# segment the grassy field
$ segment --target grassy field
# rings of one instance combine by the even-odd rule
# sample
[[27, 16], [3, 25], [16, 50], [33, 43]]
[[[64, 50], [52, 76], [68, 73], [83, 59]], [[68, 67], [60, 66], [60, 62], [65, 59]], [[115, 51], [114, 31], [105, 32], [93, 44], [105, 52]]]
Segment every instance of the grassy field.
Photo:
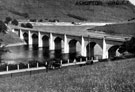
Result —
[[135, 59], [127, 59], [127, 60], [103, 62], [94, 64], [95, 65], [90, 65], [79, 67], [80, 66], [68, 67], [57, 70], [46, 72], [44, 71], [40, 73], [36, 73], [31, 75], [16, 76], [10, 77], [0, 78], [0, 91], [3, 92], [134, 92], [135, 90], [135, 63]]

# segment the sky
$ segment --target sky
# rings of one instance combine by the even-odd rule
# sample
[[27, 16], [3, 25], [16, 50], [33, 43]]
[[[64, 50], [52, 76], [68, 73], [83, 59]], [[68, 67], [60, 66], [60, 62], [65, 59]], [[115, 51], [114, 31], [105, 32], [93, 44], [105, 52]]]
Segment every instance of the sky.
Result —
[[135, 5], [135, 0], [129, 0], [131, 3]]

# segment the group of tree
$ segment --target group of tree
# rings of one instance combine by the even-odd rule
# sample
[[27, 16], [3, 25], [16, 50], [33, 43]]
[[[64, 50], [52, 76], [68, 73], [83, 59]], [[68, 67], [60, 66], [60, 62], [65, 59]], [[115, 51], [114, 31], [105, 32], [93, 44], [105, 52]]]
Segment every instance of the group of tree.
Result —
[[19, 23], [18, 22], [16, 19], [12, 19], [11, 17], [6, 17], [5, 20], [6, 25], [7, 24], [11, 23], [13, 25], [18, 26]]
[[123, 43], [120, 47], [119, 50], [120, 53], [128, 52], [134, 54], [135, 54], [135, 37], [132, 37], [131, 39], [124, 42]]
[[28, 21], [33, 22], [42, 22], [46, 21], [51, 22], [59, 22], [59, 20], [57, 19], [31, 19]]
[[39, 20], [35, 19], [31, 19], [28, 21], [33, 22], [43, 22], [43, 19], [37, 19]]
[[33, 25], [30, 23], [25, 23], [27, 24], [23, 23], [22, 22], [21, 27], [28, 28], [33, 28]]

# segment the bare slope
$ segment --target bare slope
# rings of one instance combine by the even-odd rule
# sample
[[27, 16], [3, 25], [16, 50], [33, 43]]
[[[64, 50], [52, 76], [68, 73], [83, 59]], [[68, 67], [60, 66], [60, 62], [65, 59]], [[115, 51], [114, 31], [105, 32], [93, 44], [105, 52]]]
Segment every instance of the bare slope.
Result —
[[[134, 17], [135, 15], [135, 10], [134, 6], [130, 4], [124, 5], [117, 5], [113, 6], [99, 5], [98, 6], [94, 5], [75, 5], [76, 2], [82, 0], [0, 0], [0, 17], [2, 20], [5, 16], [9, 16], [21, 19], [23, 19], [28, 16], [31, 18], [35, 18], [53, 19], [58, 19], [61, 21], [87, 21], [121, 21], [130, 19]], [[105, 1], [107, 0], [103, 0]]]

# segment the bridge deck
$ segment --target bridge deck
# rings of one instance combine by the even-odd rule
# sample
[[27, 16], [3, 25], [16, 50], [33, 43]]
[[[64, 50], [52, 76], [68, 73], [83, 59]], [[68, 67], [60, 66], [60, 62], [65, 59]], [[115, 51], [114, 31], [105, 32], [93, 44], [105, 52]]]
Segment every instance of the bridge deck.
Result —
[[57, 25], [46, 25], [42, 26], [36, 26], [32, 29], [19, 27], [12, 26], [12, 28], [27, 30], [36, 31], [51, 33], [60, 34], [64, 34], [76, 36], [81, 36], [88, 37], [88, 34], [91, 38], [95, 38], [102, 39], [105, 35], [106, 39], [118, 41], [125, 41], [125, 38], [129, 38], [131, 36], [120, 35], [116, 34], [116, 35], [107, 34], [102, 32], [96, 31], [89, 31], [87, 30], [93, 28], [96, 26], [90, 25], [82, 25], [84, 26], [75, 25], [69, 26], [65, 25], [67, 26], [61, 25], [63, 26]]

